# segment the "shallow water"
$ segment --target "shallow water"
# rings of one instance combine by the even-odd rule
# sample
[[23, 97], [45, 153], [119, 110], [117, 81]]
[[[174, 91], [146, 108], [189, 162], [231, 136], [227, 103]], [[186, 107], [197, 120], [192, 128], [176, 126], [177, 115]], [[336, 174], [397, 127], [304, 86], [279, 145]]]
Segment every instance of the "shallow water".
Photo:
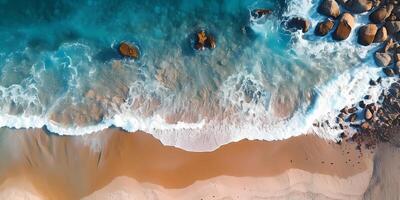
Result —
[[[282, 139], [307, 132], [314, 121], [363, 95], [368, 88], [351, 86], [377, 75], [377, 70], [373, 69], [354, 75], [362, 63], [368, 63], [368, 51], [372, 48], [363, 48], [354, 44], [354, 38], [342, 43], [335, 43], [329, 38], [317, 38], [311, 33], [290, 33], [284, 30], [282, 23], [285, 18], [296, 15], [311, 18], [314, 25], [322, 18], [314, 13], [316, 1], [309, 0], [267, 1], [167, 1], [36, 1], [26, 2], [5, 0], [0, 2], [0, 35], [2, 39], [0, 43], [0, 126], [22, 128], [46, 126], [50, 130], [59, 134], [85, 134], [114, 125], [130, 131], [143, 130], [153, 134], [165, 143], [194, 150], [209, 149], [228, 142], [245, 138], [274, 140]], [[193, 34], [202, 28], [210, 32], [217, 38], [217, 49], [198, 52], [192, 49]], [[134, 43], [139, 47], [141, 55], [139, 60], [128, 60], [119, 56], [116, 48], [121, 40]], [[249, 11], [254, 8], [269, 8], [273, 10], [273, 15], [257, 22], [251, 21]], [[323, 137], [336, 137], [337, 132], [319, 131]], [[331, 91], [339, 92], [347, 90], [348, 95], [336, 94]], [[359, 16], [356, 20], [361, 21], [364, 16]]]

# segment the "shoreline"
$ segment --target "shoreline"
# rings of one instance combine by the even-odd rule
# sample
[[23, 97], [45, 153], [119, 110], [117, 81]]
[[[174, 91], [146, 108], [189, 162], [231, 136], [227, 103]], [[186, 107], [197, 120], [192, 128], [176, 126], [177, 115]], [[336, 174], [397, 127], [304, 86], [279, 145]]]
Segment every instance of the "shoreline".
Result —
[[62, 136], [46, 133], [39, 128], [29, 130], [6, 130], [2, 135], [0, 154], [4, 162], [0, 168], [0, 180], [2, 184], [9, 179], [18, 179], [23, 178], [32, 184], [38, 193], [46, 197], [57, 197], [62, 196], [66, 199], [77, 199], [90, 194], [105, 187], [118, 177], [128, 177], [141, 183], [152, 184], [175, 190], [185, 188], [200, 181], [210, 185], [215, 178], [228, 176], [239, 180], [248, 178], [253, 179], [277, 177], [293, 170], [303, 171], [317, 177], [323, 176], [334, 177], [345, 180], [355, 175], [364, 173], [371, 169], [373, 155], [369, 151], [361, 152], [355, 149], [356, 143], [346, 143], [339, 145], [325, 140], [313, 135], [305, 135], [280, 141], [254, 141], [244, 140], [225, 145], [212, 152], [188, 152], [174, 147], [166, 146], [149, 134], [139, 132], [129, 133], [116, 129], [108, 129], [102, 132], [84, 136]]

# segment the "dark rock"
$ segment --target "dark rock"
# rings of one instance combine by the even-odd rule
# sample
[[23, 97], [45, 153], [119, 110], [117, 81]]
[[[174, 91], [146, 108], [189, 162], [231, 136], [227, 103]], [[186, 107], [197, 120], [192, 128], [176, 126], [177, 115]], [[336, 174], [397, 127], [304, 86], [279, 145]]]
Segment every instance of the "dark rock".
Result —
[[372, 9], [374, 5], [372, 1], [370, 0], [348, 0], [345, 4], [346, 9], [347, 9], [353, 13], [361, 13], [366, 12]]
[[139, 55], [139, 50], [135, 45], [125, 42], [121, 42], [118, 49], [120, 54], [123, 56], [128, 57], [135, 59], [138, 59], [140, 54]]
[[348, 117], [348, 121], [351, 122], [355, 122], [357, 119], [357, 114], [354, 113], [352, 114]]
[[359, 104], [360, 109], [361, 108], [365, 108], [366, 105], [364, 101], [360, 101]]
[[376, 86], [377, 84], [374, 80], [370, 80], [369, 83], [371, 86]]
[[272, 10], [268, 9], [255, 9], [251, 11], [251, 16], [256, 19], [258, 19], [268, 15], [272, 14]]
[[382, 80], [382, 77], [379, 77], [376, 82], [380, 84], [381, 84]]
[[394, 7], [392, 4], [387, 4], [389, 5], [384, 5], [372, 12], [369, 16], [370, 21], [377, 24], [383, 23], [387, 17], [389, 17]]
[[334, 39], [339, 41], [347, 39], [355, 25], [355, 21], [353, 16], [349, 13], [343, 13], [340, 18], [339, 20], [339, 24], [333, 34], [333, 37]]
[[383, 27], [379, 28], [376, 34], [373, 42], [378, 43], [386, 41], [388, 38], [387, 30], [386, 27], [382, 26]]
[[349, 112], [348, 111], [348, 107], [346, 106], [339, 111], [344, 114], [348, 114]]
[[340, 11], [338, 3], [334, 0], [322, 0], [322, 1], [317, 10], [318, 10], [318, 12], [329, 17], [336, 18], [340, 15]]
[[391, 35], [396, 33], [400, 31], [400, 21], [387, 21], [385, 24], [385, 26], [387, 29], [389, 35]]
[[339, 117], [337, 117], [337, 123], [339, 124], [343, 124], [344, 123], [344, 119]]
[[334, 25], [334, 21], [330, 19], [328, 19], [322, 22], [318, 23], [315, 29], [315, 34], [319, 36], [324, 36], [328, 34], [332, 29]]
[[214, 37], [210, 35], [209, 35], [206, 40], [205, 43], [205, 47], [208, 48], [212, 49], [216, 48], [216, 42]]
[[378, 27], [374, 24], [368, 24], [361, 27], [358, 32], [358, 42], [362, 45], [367, 46], [371, 44], [374, 41], [376, 33], [377, 33], [378, 29]]
[[392, 56], [388, 53], [386, 53], [376, 52], [374, 58], [377, 65], [381, 67], [385, 67], [388, 66], [393, 63], [393, 61]]
[[399, 73], [400, 75], [400, 62], [397, 62], [393, 68], [394, 73], [398, 75]]
[[348, 108], [348, 113], [354, 113], [358, 110], [357, 107], [353, 107], [349, 109]]
[[364, 99], [368, 100], [372, 98], [372, 96], [370, 95], [366, 95], [365, 94]]
[[394, 53], [394, 58], [396, 62], [399, 62], [400, 60], [400, 53], [396, 53], [395, 55]]
[[384, 46], [383, 51], [385, 53], [390, 52], [388, 51], [393, 51], [393, 50], [395, 46], [395, 41], [394, 43], [393, 39], [388, 39], [390, 40], [387, 40]]
[[383, 67], [383, 72], [388, 76], [394, 76], [395, 74], [393, 70], [389, 67], [385, 67], [384, 69]]
[[309, 20], [299, 17], [294, 17], [290, 19], [286, 22], [286, 28], [292, 31], [302, 30], [303, 33], [308, 32], [309, 29], [311, 25], [311, 22]]

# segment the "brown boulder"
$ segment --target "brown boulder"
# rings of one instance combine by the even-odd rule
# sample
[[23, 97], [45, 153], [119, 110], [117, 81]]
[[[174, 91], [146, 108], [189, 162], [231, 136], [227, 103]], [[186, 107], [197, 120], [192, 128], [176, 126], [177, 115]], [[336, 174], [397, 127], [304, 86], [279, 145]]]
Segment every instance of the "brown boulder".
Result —
[[387, 29], [383, 26], [380, 28], [379, 28], [376, 34], [373, 42], [376, 43], [378, 43], [386, 41], [388, 38]]
[[373, 115], [370, 109], [368, 108], [366, 108], [364, 112], [364, 116], [365, 120], [371, 120], [373, 117]]
[[308, 32], [309, 29], [311, 25], [311, 22], [309, 20], [299, 17], [294, 17], [290, 19], [286, 22], [286, 28], [292, 31], [302, 30], [303, 33]]
[[389, 5], [384, 5], [372, 12], [369, 16], [370, 21], [377, 24], [382, 23], [386, 20], [385, 19], [389, 17], [394, 7], [392, 4], [387, 4]]
[[315, 34], [319, 36], [324, 36], [328, 34], [331, 29], [332, 29], [334, 25], [334, 21], [330, 19], [328, 19], [322, 22], [318, 23], [315, 29]]
[[346, 9], [352, 12], [353, 13], [357, 13], [355, 14], [366, 12], [372, 9], [374, 5], [372, 0], [348, 0], [345, 4]]
[[338, 3], [337, 4], [336, 0], [323, 0], [319, 6], [317, 10], [318, 10], [318, 12], [329, 17], [337, 18], [340, 14], [340, 9]]
[[344, 40], [348, 38], [351, 32], [355, 25], [355, 21], [353, 16], [349, 13], [343, 13], [340, 18], [339, 20], [339, 24], [335, 31], [334, 30], [333, 37], [334, 39], [339, 41]]
[[377, 65], [381, 67], [385, 67], [388, 66], [393, 63], [393, 61], [392, 56], [388, 53], [376, 52], [374, 58]]
[[378, 29], [376, 25], [374, 24], [368, 24], [361, 27], [358, 32], [358, 42], [362, 45], [367, 46], [371, 44], [373, 42]]
[[364, 122], [360, 125], [361, 129], [366, 130], [370, 129], [371, 127], [369, 123], [368, 122]]
[[139, 50], [135, 45], [127, 43], [128, 42], [121, 42], [118, 49], [119, 49], [119, 53], [123, 56], [128, 57], [135, 59], [138, 59], [139, 57]]

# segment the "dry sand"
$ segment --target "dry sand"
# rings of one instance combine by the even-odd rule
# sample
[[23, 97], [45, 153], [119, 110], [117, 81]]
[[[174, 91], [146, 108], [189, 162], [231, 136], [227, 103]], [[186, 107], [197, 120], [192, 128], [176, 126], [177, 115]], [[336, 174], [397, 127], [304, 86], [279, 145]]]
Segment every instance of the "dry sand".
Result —
[[296, 137], [281, 141], [242, 141], [225, 145], [212, 152], [189, 152], [173, 147], [164, 146], [149, 134], [137, 133], [129, 134], [117, 129], [109, 129], [100, 133], [83, 136], [59, 136], [46, 133], [41, 129], [25, 130], [16, 130], [2, 129], [0, 136], [0, 155], [3, 162], [0, 163], [0, 198], [5, 195], [23, 191], [35, 198], [54, 199], [79, 199], [85, 197], [92, 199], [132, 198], [143, 193], [146, 196], [139, 196], [134, 199], [158, 199], [165, 199], [220, 198], [247, 199], [253, 197], [315, 198], [359, 199], [367, 188], [372, 172], [372, 156], [367, 150], [362, 157], [353, 144], [338, 145], [311, 135]]

